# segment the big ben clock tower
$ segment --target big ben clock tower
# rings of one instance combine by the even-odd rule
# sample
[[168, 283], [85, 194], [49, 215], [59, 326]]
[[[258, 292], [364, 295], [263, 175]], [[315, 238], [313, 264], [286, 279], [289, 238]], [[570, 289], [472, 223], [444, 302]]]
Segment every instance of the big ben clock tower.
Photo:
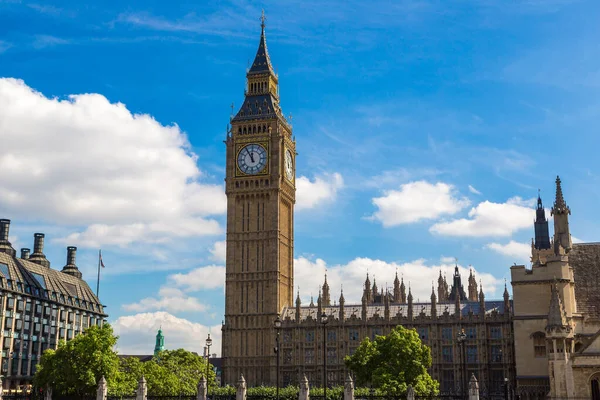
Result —
[[231, 128], [226, 141], [227, 248], [226, 257], [225, 319], [222, 333], [223, 383], [234, 385], [243, 373], [248, 385], [275, 384], [275, 364], [273, 323], [283, 308], [293, 304], [293, 231], [295, 192], [295, 143], [292, 139], [292, 128], [283, 115], [279, 103], [278, 77], [274, 72], [267, 50], [264, 13], [261, 22], [261, 36], [255, 59], [247, 73], [247, 81], [243, 105], [231, 120]]

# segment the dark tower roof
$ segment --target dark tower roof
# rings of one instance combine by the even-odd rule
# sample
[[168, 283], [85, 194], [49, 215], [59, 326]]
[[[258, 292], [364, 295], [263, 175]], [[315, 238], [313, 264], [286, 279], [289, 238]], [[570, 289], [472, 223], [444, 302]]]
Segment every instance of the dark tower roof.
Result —
[[551, 247], [549, 233], [548, 221], [545, 215], [545, 212], [539, 192], [538, 196], [536, 212], [536, 219], [534, 223], [535, 236], [534, 247], [537, 249], [550, 249]]
[[261, 35], [258, 49], [255, 58], [251, 67], [248, 74], [255, 74], [270, 73], [275, 75], [273, 69], [268, 52], [266, 41], [265, 32], [265, 22], [266, 18], [263, 10], [261, 17]]
[[449, 300], [455, 300], [458, 298], [461, 300], [465, 301], [468, 299], [463, 287], [460, 275], [457, 264], [455, 267], [455, 272], [453, 278], [453, 284], [449, 296]]

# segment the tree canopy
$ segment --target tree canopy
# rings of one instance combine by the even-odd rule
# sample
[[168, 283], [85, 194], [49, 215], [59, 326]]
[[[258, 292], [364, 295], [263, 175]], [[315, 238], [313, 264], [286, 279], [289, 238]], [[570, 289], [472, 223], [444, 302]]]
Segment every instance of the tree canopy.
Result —
[[[109, 394], [114, 395], [129, 395], [135, 392], [140, 378], [144, 376], [147, 382], [149, 394], [160, 395], [196, 394], [198, 381], [207, 373], [207, 360], [194, 353], [181, 349], [161, 352], [150, 361], [142, 362], [137, 357], [119, 358], [114, 348], [118, 340], [109, 324], [105, 324], [101, 327], [91, 326], [82, 334], [67, 342], [61, 341], [56, 350], [46, 350], [42, 356], [34, 377], [34, 385], [41, 388], [50, 387], [58, 394], [83, 396], [95, 393], [99, 381], [103, 375], [107, 381]], [[213, 368], [208, 368], [208, 388], [216, 386], [216, 376]]]
[[353, 355], [345, 357], [345, 364], [355, 375], [357, 385], [369, 385], [389, 394], [397, 395], [406, 393], [408, 385], [412, 385], [417, 395], [428, 395], [437, 394], [439, 390], [439, 383], [431, 378], [427, 370], [431, 365], [432, 359], [429, 347], [423, 344], [415, 330], [398, 326], [385, 336], [377, 336], [372, 342], [368, 337], [363, 340]]

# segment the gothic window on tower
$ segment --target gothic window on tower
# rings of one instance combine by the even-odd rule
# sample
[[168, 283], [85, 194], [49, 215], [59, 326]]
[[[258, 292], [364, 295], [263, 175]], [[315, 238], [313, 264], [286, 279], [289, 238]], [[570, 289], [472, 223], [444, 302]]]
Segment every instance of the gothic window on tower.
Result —
[[328, 348], [327, 351], [327, 363], [330, 365], [337, 364], [337, 352], [335, 348]]
[[468, 339], [475, 339], [477, 338], [476, 329], [477, 328], [471, 327], [470, 327], [466, 329], [466, 334]]
[[466, 357], [467, 363], [477, 363], [477, 346], [466, 346]]
[[452, 346], [443, 346], [442, 349], [442, 361], [448, 363], [452, 363], [453, 361], [453, 351]]
[[293, 356], [292, 349], [284, 349], [283, 354], [283, 361], [284, 365], [288, 365], [293, 363], [292, 362]]
[[545, 334], [541, 332], [537, 332], [532, 335], [533, 341], [534, 352], [534, 356], [538, 358], [545, 358], [546, 356], [546, 341]]
[[491, 362], [496, 363], [501, 363], [502, 361], [502, 349], [500, 345], [493, 345], [490, 347], [491, 361]]
[[332, 342], [336, 341], [336, 331], [332, 330], [329, 330], [327, 333], [327, 341]]
[[306, 342], [314, 342], [315, 335], [314, 331], [307, 331], [306, 334]]
[[502, 332], [501, 327], [497, 326], [493, 326], [491, 327], [490, 328], [490, 338], [493, 339], [501, 339], [502, 337]]
[[314, 349], [305, 349], [305, 355], [304, 353], [305, 363], [308, 364], [315, 364]]
[[453, 339], [452, 334], [452, 327], [443, 327], [442, 330], [442, 340], [446, 341], [451, 340]]
[[290, 331], [284, 331], [283, 336], [283, 342], [286, 343], [290, 343], [292, 340], [292, 332]]
[[349, 332], [349, 340], [352, 341], [358, 341], [359, 339], [359, 335], [358, 330], [354, 329], [350, 329]]
[[417, 331], [421, 340], [428, 340], [428, 328], [426, 327], [420, 327], [416, 329], [418, 330]]
[[381, 334], [381, 328], [373, 328], [371, 332], [371, 340], [375, 340], [377, 336], [380, 336]]

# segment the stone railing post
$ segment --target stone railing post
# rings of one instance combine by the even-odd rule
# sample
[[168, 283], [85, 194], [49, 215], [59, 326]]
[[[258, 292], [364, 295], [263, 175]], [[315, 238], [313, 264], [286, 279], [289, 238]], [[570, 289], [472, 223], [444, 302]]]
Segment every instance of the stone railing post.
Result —
[[414, 387], [413, 389], [412, 385], [408, 385], [407, 392], [407, 400], [415, 400], [415, 396]]
[[207, 400], [207, 383], [206, 378], [202, 375], [197, 388], [197, 400]]
[[142, 376], [139, 381], [138, 383], [138, 387], [136, 393], [136, 400], [147, 400], [147, 383], [144, 376]]
[[479, 386], [476, 378], [474, 374], [472, 374], [469, 383], [468, 396], [468, 400], [479, 400]]
[[246, 400], [246, 390], [247, 392], [245, 377], [244, 379], [243, 374], [241, 374], [237, 386], [236, 400]]
[[310, 392], [308, 379], [307, 378], [305, 374], [300, 382], [299, 399], [300, 400], [309, 400], [310, 396]]
[[348, 376], [346, 380], [345, 379], [344, 390], [344, 400], [354, 400], [354, 386], [353, 381], [350, 374], [348, 374]]
[[104, 376], [102, 376], [98, 385], [97, 392], [96, 400], [106, 400], [107, 398], [107, 382]]
[[52, 387], [47, 386], [44, 395], [44, 400], [52, 400]]

